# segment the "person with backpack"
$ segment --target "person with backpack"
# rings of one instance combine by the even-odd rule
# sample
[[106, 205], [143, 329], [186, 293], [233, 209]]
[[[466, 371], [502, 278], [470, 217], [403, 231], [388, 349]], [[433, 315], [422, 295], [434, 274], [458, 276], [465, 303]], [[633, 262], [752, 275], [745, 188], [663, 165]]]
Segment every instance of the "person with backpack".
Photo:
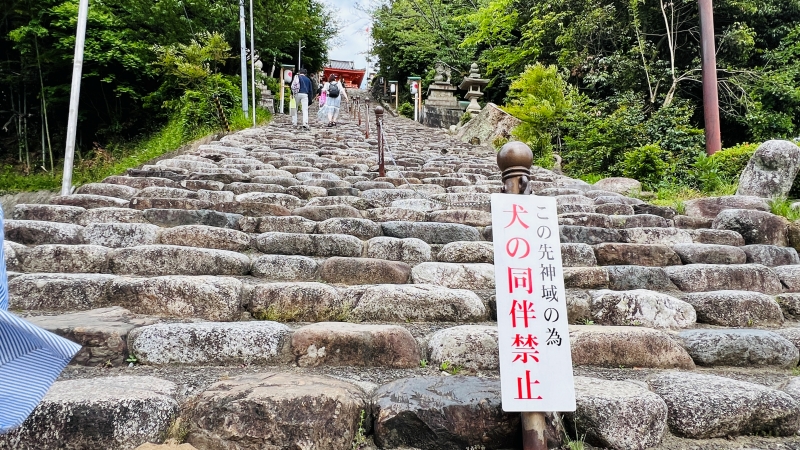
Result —
[[[307, 69], [300, 69], [299, 74], [295, 76], [294, 80], [292, 81], [291, 88], [298, 108], [302, 108], [303, 122], [303, 129], [309, 129], [308, 120], [308, 116], [309, 96], [313, 94], [313, 89], [311, 81], [307, 76]], [[292, 109], [292, 122], [293, 126], [297, 127], [297, 109]]]
[[322, 121], [327, 117], [328, 122], [327, 126], [330, 127], [336, 126], [340, 108], [342, 96], [347, 100], [346, 90], [338, 83], [338, 75], [332, 74], [329, 78], [328, 82], [322, 89], [326, 97], [325, 104], [318, 113], [318, 118]]

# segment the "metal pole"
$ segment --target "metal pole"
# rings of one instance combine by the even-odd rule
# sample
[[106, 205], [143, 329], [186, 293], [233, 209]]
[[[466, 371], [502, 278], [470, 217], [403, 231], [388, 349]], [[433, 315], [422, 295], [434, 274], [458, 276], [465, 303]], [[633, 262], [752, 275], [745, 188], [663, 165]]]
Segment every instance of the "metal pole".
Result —
[[[502, 192], [508, 194], [529, 194], [530, 169], [533, 159], [532, 151], [527, 145], [521, 142], [516, 141], [505, 144], [498, 153], [497, 158], [498, 165], [502, 171], [502, 179], [503, 183]], [[544, 412], [521, 412], [523, 439], [523, 450], [547, 450], [546, 427], [546, 421]]]
[[710, 155], [721, 150], [721, 143], [718, 98], [717, 69], [715, 51], [713, 8], [712, 0], [698, 0], [701, 25], [702, 80], [706, 145], [707, 154]]
[[246, 29], [244, 0], [240, 0], [240, 47], [241, 69], [241, 79], [242, 101], [242, 107], [245, 117], [249, 117], [248, 110], [247, 79], [246, 52]]
[[378, 146], [378, 169], [380, 177], [385, 177], [384, 152], [384, 147], [383, 132], [382, 130], [384, 110], [380, 105], [375, 108], [376, 123]]
[[396, 83], [395, 92], [395, 111], [396, 113], [398, 109], [399, 95], [399, 83]]
[[368, 112], [369, 108], [369, 98], [366, 98], [365, 102], [365, 119], [366, 125], [365, 138], [369, 139], [369, 127], [370, 129], [369, 122], [369, 116]]
[[80, 95], [84, 49], [88, 12], [88, 0], [80, 0], [77, 25], [72, 78], [70, 97], [67, 134], [66, 139], [65, 158], [62, 179], [62, 183], [61, 196], [70, 195], [72, 188], [72, 176], [77, 128], [78, 111]]
[[249, 5], [250, 9], [250, 35], [251, 61], [251, 92], [252, 100], [253, 122], [253, 126], [255, 127], [257, 122], [255, 90], [255, 57], [254, 34], [254, 23], [253, 4], [253, 0], [251, 0]]

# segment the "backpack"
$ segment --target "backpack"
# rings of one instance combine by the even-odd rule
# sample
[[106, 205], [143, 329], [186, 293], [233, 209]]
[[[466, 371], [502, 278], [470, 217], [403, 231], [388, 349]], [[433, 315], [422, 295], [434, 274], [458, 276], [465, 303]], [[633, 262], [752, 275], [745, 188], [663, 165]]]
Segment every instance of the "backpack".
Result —
[[339, 87], [337, 82], [333, 82], [329, 84], [328, 95], [328, 97], [333, 98], [337, 98], [340, 94], [340, 92]]
[[293, 95], [297, 95], [299, 93], [300, 87], [300, 83], [299, 76], [295, 75], [291, 84], [291, 90]]

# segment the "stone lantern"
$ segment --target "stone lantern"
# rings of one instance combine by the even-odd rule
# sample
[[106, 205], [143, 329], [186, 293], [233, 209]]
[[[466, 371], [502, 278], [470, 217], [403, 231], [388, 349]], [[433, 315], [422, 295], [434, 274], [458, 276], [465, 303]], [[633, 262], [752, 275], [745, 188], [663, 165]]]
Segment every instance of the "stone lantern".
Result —
[[470, 101], [470, 103], [466, 110], [474, 116], [482, 110], [477, 100], [485, 94], [480, 90], [488, 84], [490, 80], [486, 79], [481, 79], [477, 63], [472, 63], [469, 76], [465, 77], [459, 86], [459, 89], [467, 91], [465, 95], [465, 99]]

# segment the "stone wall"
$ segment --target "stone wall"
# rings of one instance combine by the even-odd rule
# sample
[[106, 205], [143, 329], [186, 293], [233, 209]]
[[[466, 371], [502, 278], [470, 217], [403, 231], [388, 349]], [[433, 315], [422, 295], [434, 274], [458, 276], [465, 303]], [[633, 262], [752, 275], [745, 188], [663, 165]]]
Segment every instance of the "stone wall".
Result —
[[463, 113], [462, 109], [455, 109], [424, 105], [423, 124], [430, 127], [439, 128], [448, 128], [452, 125], [456, 125], [458, 124]]

